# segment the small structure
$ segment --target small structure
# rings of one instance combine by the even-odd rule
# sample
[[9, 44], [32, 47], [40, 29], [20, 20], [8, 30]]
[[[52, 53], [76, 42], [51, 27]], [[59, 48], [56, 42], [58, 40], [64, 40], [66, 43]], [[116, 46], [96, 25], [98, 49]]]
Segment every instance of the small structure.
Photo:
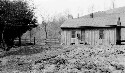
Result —
[[124, 24], [125, 26], [125, 12], [123, 17], [123, 14], [116, 14], [108, 15], [100, 17], [94, 17], [94, 15], [92, 15], [89, 17], [85, 17], [73, 19], [70, 19], [64, 22], [61, 26], [62, 31], [61, 36], [61, 44], [70, 45], [76, 44], [74, 45], [80, 44], [97, 45], [117, 45], [121, 44], [121, 38], [122, 34], [125, 34], [124, 31], [121, 33], [121, 29], [124, 29], [125, 28]]

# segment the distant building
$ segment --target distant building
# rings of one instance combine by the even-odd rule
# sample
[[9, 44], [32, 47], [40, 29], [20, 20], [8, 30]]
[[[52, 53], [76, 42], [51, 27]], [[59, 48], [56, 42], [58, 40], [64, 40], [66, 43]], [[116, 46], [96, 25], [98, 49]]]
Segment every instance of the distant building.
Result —
[[[91, 14], [90, 17], [86, 16], [84, 18], [84, 16], [80, 18], [72, 19], [70, 19], [64, 22], [61, 26], [62, 31], [61, 36], [61, 43], [67, 45], [71, 45], [76, 44], [74, 45], [81, 44], [98, 45], [118, 45], [122, 43], [120, 42], [125, 40], [121, 39], [124, 38], [125, 32], [125, 13], [111, 13], [107, 14], [103, 13], [106, 15], [99, 16], [94, 16], [94, 12], [92, 16]], [[97, 15], [97, 13], [95, 14]]]

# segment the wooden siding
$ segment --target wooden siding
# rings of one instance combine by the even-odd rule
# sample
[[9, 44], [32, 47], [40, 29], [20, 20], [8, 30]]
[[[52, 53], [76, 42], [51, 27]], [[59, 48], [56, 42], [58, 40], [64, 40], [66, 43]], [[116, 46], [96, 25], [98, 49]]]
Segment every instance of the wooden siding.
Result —
[[116, 29], [114, 29], [114, 44], [116, 44]]
[[125, 40], [125, 28], [121, 28], [121, 40]]
[[104, 29], [104, 33], [103, 31], [104, 35], [104, 39], [99, 39], [99, 30], [97, 29], [94, 29], [90, 30], [86, 30], [85, 33], [85, 37], [86, 39], [85, 40], [87, 44], [94, 45], [105, 45], [109, 44], [107, 45], [116, 44], [116, 34], [114, 33], [116, 33], [115, 29]]
[[98, 30], [95, 29], [94, 34], [95, 32], [95, 39], [94, 37], [95, 41], [94, 40], [95, 43], [93, 44], [98, 45], [99, 44], [97, 38], [98, 40], [99, 36], [98, 34], [99, 34]]
[[[71, 33], [73, 30], [68, 31], [70, 32], [70, 35], [69, 35], [71, 37], [70, 39], [70, 43], [74, 43], [74, 44], [76, 43], [76, 32], [75, 32], [75, 38], [73, 38], [71, 37]], [[75, 30], [76, 31], [76, 30]]]
[[108, 45], [109, 43], [110, 38], [109, 35], [110, 35], [108, 29], [106, 29], [105, 32], [105, 45]]
[[[81, 36], [79, 40], [77, 36], [76, 40], [77, 40], [76, 44], [80, 44], [81, 38]], [[76, 35], [79, 36], [77, 34], [81, 35], [81, 30], [77, 30]]]
[[85, 30], [81, 30], [81, 39], [84, 44], [85, 42]]
[[66, 45], [70, 45], [71, 41], [70, 38], [71, 40], [71, 33], [70, 32], [72, 31], [66, 30], [62, 31], [63, 34], [62, 35], [62, 43], [64, 43]]
[[61, 33], [61, 44], [62, 44], [66, 43], [64, 42], [65, 38], [64, 33], [64, 29]]
[[[85, 29], [85, 41], [83, 41], [87, 44], [92, 45], [107, 45], [116, 44], [116, 29], [114, 28], [103, 28], [104, 32], [103, 30], [104, 37], [105, 38], [99, 39], [99, 33], [100, 29]], [[80, 34], [81, 37], [81, 29], [75, 29], [76, 31], [76, 38], [71, 38], [71, 30], [63, 30], [61, 34], [62, 36], [61, 40], [63, 41], [61, 42], [66, 44], [64, 45], [69, 45], [74, 42], [76, 46], [77, 45], [80, 44], [81, 40], [80, 38], [80, 41], [77, 37], [77, 34]]]
[[70, 45], [71, 41], [71, 31], [68, 30], [66, 34], [67, 34], [67, 45]]
[[89, 37], [88, 39], [89, 36], [89, 33], [88, 32], [90, 31], [86, 30], [85, 31], [85, 43], [90, 43], [87, 41], [89, 41]]

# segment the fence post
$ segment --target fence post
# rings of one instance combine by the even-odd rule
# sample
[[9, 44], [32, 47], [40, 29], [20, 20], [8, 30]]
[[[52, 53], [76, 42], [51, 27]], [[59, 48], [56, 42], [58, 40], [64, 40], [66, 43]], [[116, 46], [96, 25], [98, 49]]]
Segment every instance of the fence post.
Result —
[[35, 44], [35, 36], [34, 38], [34, 46]]

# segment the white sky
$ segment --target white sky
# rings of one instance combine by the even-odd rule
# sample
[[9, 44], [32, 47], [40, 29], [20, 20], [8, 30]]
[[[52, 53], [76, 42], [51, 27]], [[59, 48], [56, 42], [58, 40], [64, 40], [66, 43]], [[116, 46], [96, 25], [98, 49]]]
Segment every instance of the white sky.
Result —
[[[37, 9], [36, 10], [36, 14], [38, 18], [40, 24], [41, 20], [40, 14], [41, 15], [46, 18], [49, 16], [50, 17], [51, 17], [60, 13], [65, 14], [68, 12], [74, 16], [72, 17], [77, 17], [79, 12], [79, 16], [82, 16], [87, 14], [91, 12], [92, 12], [91, 7], [92, 9], [92, 5], [94, 9], [93, 10], [93, 12], [102, 11], [107, 10], [111, 8], [112, 2], [114, 0], [33, 0], [35, 5]], [[125, 0], [115, 0], [115, 8], [121, 7], [125, 6]]]

